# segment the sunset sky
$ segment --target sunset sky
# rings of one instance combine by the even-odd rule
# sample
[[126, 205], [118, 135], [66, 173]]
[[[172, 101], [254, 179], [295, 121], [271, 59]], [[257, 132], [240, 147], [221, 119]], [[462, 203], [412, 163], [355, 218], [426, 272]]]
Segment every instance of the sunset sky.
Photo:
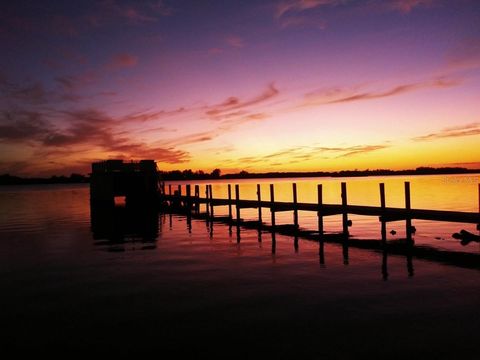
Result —
[[91, 161], [111, 158], [134, 159], [156, 159], [161, 170], [185, 169], [228, 172], [303, 171], [380, 168], [402, 169], [420, 166], [463, 166], [480, 169], [480, 0], [353, 0], [209, 1], [194, 0], [132, 1], [3, 1], [0, 7], [0, 173], [31, 176], [88, 172]]

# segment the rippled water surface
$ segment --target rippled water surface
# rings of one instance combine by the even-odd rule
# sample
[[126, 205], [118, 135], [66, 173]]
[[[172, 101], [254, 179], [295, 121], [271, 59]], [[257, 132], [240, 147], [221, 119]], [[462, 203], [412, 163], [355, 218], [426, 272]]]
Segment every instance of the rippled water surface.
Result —
[[[8, 334], [3, 338], [4, 348], [75, 349], [100, 349], [112, 353], [135, 353], [150, 348], [181, 355], [207, 355], [241, 357], [316, 355], [331, 358], [356, 358], [361, 355], [379, 354], [396, 358], [407, 355], [476, 358], [478, 346], [474, 336], [479, 333], [480, 271], [443, 263], [349, 247], [347, 255], [342, 245], [326, 243], [321, 257], [318, 242], [300, 240], [296, 250], [292, 237], [277, 235], [273, 254], [272, 234], [251, 229], [240, 229], [240, 238], [224, 224], [193, 220], [190, 224], [185, 217], [165, 215], [144, 211], [129, 212], [124, 208], [99, 213], [90, 211], [88, 187], [83, 185], [31, 187], [5, 187], [0, 189], [0, 283], [2, 287], [2, 323]], [[475, 210], [475, 185], [466, 184], [470, 195], [455, 197], [460, 210]], [[303, 193], [316, 182], [299, 183], [299, 192]], [[241, 190], [247, 195], [255, 185], [242, 184]], [[278, 199], [282, 198], [281, 186], [289, 189], [289, 182], [278, 184]], [[412, 180], [412, 200], [419, 191], [419, 186]], [[353, 203], [355, 186], [348, 182]], [[213, 190], [221, 193], [224, 185], [216, 184]], [[411, 203], [431, 205], [420, 198]], [[387, 199], [393, 185], [387, 182]], [[474, 254], [479, 249], [473, 245], [469, 251]], [[355, 232], [360, 237], [360, 226]], [[331, 195], [333, 201], [339, 193]]]

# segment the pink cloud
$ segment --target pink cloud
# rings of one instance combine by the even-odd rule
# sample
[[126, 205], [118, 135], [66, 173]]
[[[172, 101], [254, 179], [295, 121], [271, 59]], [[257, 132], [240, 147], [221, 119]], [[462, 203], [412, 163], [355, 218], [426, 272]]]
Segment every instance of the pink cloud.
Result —
[[138, 62], [138, 57], [127, 53], [122, 53], [124, 54], [120, 54], [114, 55], [106, 65], [107, 68], [114, 70], [125, 68], [134, 67]]
[[281, 18], [285, 14], [291, 12], [299, 12], [324, 6], [332, 6], [337, 5], [345, 1], [341, 0], [293, 0], [289, 1], [284, 1], [279, 4], [276, 8], [275, 15], [277, 18]]
[[238, 36], [228, 36], [226, 39], [226, 43], [230, 46], [236, 48], [241, 48], [245, 46], [245, 43], [243, 39]]
[[374, 91], [361, 91], [357, 89], [350, 89], [336, 88], [324, 89], [308, 93], [305, 96], [305, 100], [302, 106], [314, 106], [330, 104], [346, 103], [358, 101], [378, 99], [399, 95], [423, 89], [440, 89], [447, 88], [459, 85], [462, 82], [458, 79], [452, 79], [443, 77], [439, 77], [420, 82], [404, 84], [400, 84], [390, 88]]
[[434, 0], [392, 0], [390, 5], [392, 9], [397, 10], [403, 13], [407, 13], [411, 12], [414, 8], [419, 7], [426, 6], [430, 6], [433, 4]]

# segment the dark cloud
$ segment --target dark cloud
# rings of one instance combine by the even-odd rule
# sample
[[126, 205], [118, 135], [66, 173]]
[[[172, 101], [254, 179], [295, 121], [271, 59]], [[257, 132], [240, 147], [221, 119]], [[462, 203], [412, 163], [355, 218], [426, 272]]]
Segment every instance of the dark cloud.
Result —
[[478, 135], [480, 134], [480, 122], [474, 122], [476, 123], [471, 123], [463, 125], [452, 127], [444, 128], [438, 132], [432, 133], [426, 135], [415, 137], [411, 140], [418, 141], [427, 141], [440, 139], [447, 138], [453, 138], [469, 136]]
[[48, 133], [49, 129], [49, 125], [45, 121], [41, 113], [29, 111], [16, 111], [13, 110], [9, 111], [3, 111], [0, 116], [0, 141], [9, 142], [30, 141], [38, 139]]

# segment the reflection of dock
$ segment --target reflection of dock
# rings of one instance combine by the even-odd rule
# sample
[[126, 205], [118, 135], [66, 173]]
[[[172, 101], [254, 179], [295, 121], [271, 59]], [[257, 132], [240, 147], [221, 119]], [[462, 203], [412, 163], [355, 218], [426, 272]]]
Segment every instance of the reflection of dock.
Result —
[[91, 205], [91, 229], [93, 234], [94, 244], [109, 251], [124, 251], [127, 249], [136, 249], [147, 250], [156, 248], [156, 243], [159, 232], [159, 218], [158, 211], [153, 207], [140, 209], [137, 207], [111, 206], [111, 207]]

